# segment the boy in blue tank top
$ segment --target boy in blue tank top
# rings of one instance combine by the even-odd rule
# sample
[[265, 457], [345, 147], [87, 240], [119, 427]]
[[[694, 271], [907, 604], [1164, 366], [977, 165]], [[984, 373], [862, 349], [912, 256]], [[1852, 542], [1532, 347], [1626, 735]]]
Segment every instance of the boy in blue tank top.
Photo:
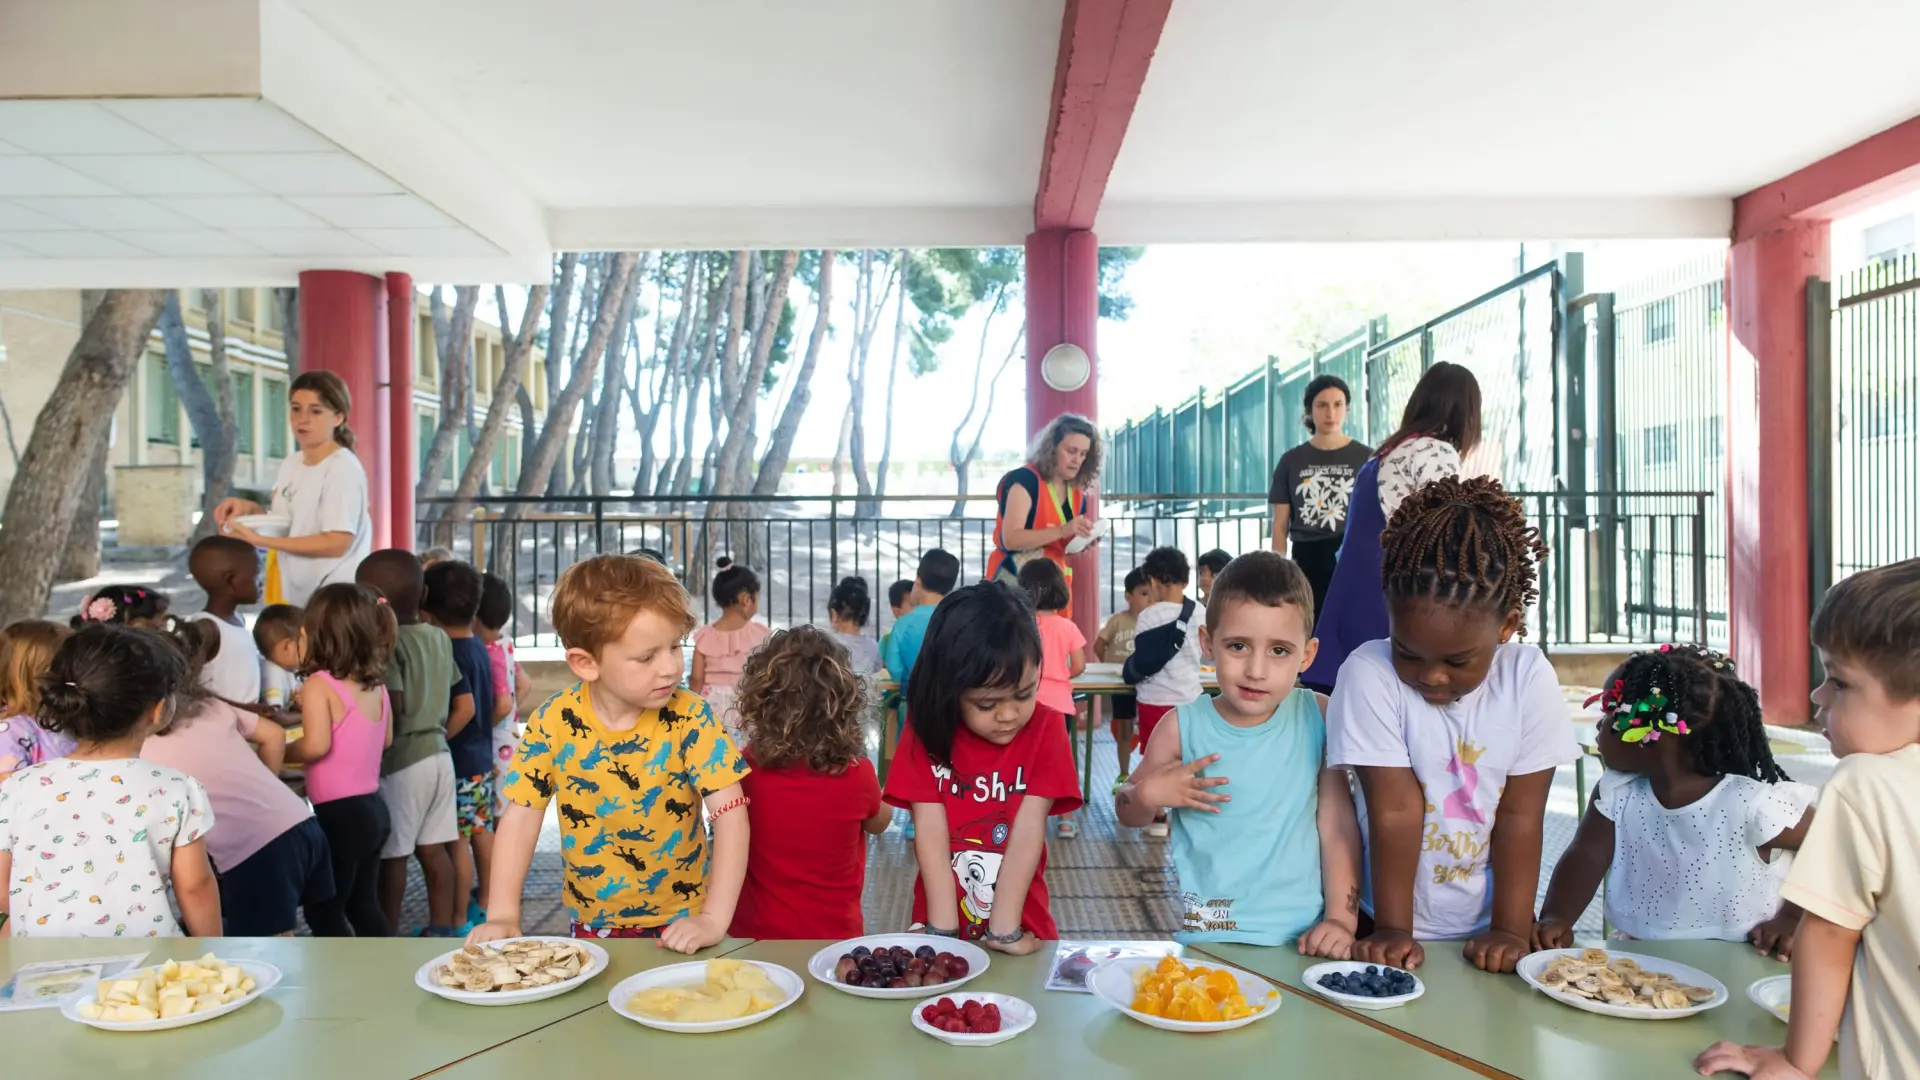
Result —
[[1173, 856], [1184, 907], [1179, 942], [1222, 941], [1272, 946], [1297, 939], [1301, 954], [1349, 959], [1357, 926], [1361, 855], [1360, 835], [1346, 770], [1325, 765], [1324, 697], [1295, 684], [1298, 674], [1314, 657], [1312, 585], [1294, 562], [1268, 550], [1240, 555], [1216, 576], [1199, 641], [1216, 666], [1221, 695], [1183, 705], [1156, 728], [1131, 779], [1115, 793], [1116, 813], [1122, 826], [1141, 827], [1163, 808], [1171, 811]]

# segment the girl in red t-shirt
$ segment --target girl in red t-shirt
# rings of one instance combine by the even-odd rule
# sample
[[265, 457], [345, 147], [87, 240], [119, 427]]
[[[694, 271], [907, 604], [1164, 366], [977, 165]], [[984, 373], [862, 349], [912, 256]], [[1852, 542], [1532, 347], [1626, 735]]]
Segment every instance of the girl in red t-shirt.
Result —
[[866, 857], [865, 833], [884, 833], [892, 813], [882, 802], [874, 765], [863, 756], [866, 692], [846, 650], [832, 635], [810, 625], [777, 632], [746, 659], [734, 700], [743, 723], [751, 772], [741, 781], [754, 842], [749, 849], [747, 872], [730, 930], [735, 937], [762, 939], [844, 939], [863, 935], [862, 901]]
[[997, 950], [1021, 956], [1058, 937], [1044, 882], [1046, 817], [1073, 812], [1083, 804], [1062, 712], [1037, 704], [1043, 650], [1031, 608], [1018, 589], [991, 582], [955, 590], [936, 607], [908, 691], [909, 724], [890, 771], [885, 801], [912, 811], [918, 866], [912, 919], [929, 933], [978, 940]]

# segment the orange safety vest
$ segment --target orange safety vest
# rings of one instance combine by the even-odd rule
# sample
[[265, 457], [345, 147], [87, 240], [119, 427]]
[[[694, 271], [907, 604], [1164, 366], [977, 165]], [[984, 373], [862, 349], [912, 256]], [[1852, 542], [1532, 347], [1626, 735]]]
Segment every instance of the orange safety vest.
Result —
[[[1062, 504], [1053, 498], [1050, 485], [1029, 466], [1022, 466], [1024, 470], [1036, 476], [1038, 492], [1029, 529], [1043, 529], [1060, 526], [1083, 514], [1085, 492], [1070, 485], [1066, 489], [1067, 512], [1063, 513]], [[1004, 567], [1008, 575], [1017, 575], [1018, 566], [1003, 539], [1007, 490], [1018, 470], [1014, 470], [1003, 477], [996, 494], [999, 508], [993, 535], [995, 547], [986, 568], [985, 580], [994, 580]], [[1060, 566], [1066, 579], [1070, 598], [1073, 584], [1073, 572], [1068, 563], [1066, 552], [1067, 539], [1057, 539], [1040, 549], [1040, 554]]]

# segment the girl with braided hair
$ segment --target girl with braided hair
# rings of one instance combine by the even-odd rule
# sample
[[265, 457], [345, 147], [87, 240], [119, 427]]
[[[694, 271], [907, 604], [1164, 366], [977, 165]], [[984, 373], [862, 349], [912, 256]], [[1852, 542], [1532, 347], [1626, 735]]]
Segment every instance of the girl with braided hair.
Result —
[[1738, 677], [1733, 662], [1722, 654], [1693, 646], [1662, 645], [1657, 651], [1638, 652], [1616, 670], [1599, 696], [1598, 746], [1606, 767], [1571, 846], [1556, 867], [1533, 938], [1537, 948], [1570, 947], [1574, 923], [1605, 876], [1607, 921], [1627, 938], [1748, 940], [1761, 950], [1788, 960], [1802, 911], [1779, 895], [1790, 864], [1780, 853], [1798, 850], [1812, 820], [1816, 789], [1789, 781], [1771, 756], [1756, 691]]
[[1411, 968], [1425, 960], [1419, 939], [1466, 939], [1465, 956], [1483, 970], [1509, 972], [1530, 949], [1545, 805], [1555, 770], [1579, 754], [1554, 670], [1538, 648], [1511, 640], [1523, 629], [1525, 608], [1536, 600], [1535, 565], [1545, 549], [1516, 501], [1494, 480], [1443, 477], [1407, 495], [1382, 534], [1382, 583], [1389, 619], [1386, 638], [1359, 645], [1340, 667], [1327, 718], [1329, 764], [1354, 767], [1360, 781], [1359, 815], [1367, 853], [1361, 931], [1354, 959]]

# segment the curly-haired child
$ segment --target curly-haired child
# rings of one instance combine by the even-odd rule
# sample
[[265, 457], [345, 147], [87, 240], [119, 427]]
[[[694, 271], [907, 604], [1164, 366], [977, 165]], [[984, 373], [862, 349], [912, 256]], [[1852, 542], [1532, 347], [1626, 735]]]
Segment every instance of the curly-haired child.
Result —
[[867, 833], [884, 833], [892, 813], [883, 803], [874, 765], [864, 756], [865, 683], [853, 669], [848, 650], [831, 634], [809, 625], [776, 632], [747, 659], [735, 699], [749, 741], [745, 753], [752, 770], [742, 782], [754, 841], [748, 853], [747, 874], [731, 926], [732, 936], [760, 939], [848, 938], [861, 936]]

